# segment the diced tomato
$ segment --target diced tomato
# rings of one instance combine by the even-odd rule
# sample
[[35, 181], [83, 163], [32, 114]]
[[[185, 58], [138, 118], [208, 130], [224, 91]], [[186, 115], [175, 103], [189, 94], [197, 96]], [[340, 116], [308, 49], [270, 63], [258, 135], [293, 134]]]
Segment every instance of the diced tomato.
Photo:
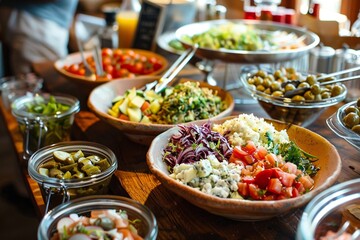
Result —
[[292, 187], [292, 197], [296, 197], [301, 195], [300, 194], [298, 190], [297, 188], [296, 190], [295, 186], [293, 189]]
[[296, 174], [297, 170], [297, 166], [293, 163], [289, 162], [287, 162], [280, 168], [285, 172], [295, 174]]
[[234, 147], [232, 155], [233, 154], [236, 158], [240, 159], [242, 159], [245, 157], [243, 156], [249, 155], [246, 151], [242, 150], [240, 146], [236, 146], [237, 147]]
[[286, 187], [283, 189], [283, 193], [286, 198], [291, 198], [292, 197], [293, 187]]
[[308, 190], [312, 189], [313, 185], [314, 185], [314, 181], [310, 176], [306, 175], [307, 176], [303, 176], [299, 178], [299, 182], [301, 182], [303, 186], [306, 190]]
[[262, 199], [263, 195], [262, 191], [259, 187], [254, 184], [250, 184], [248, 185], [250, 197], [255, 200], [259, 200]]
[[248, 141], [246, 145], [243, 147], [242, 148], [243, 150], [250, 154], [253, 154], [257, 149], [253, 141]]
[[276, 195], [271, 194], [269, 195], [265, 195], [263, 198], [263, 200], [268, 200], [266, 201], [275, 200], [276, 199]]
[[243, 157], [243, 160], [248, 164], [252, 164], [256, 162], [257, 161], [253, 155], [247, 155]]
[[291, 187], [293, 184], [296, 177], [296, 175], [294, 174], [283, 172], [282, 177], [281, 179], [280, 179], [283, 185], [287, 187]]
[[272, 153], [270, 153], [265, 156], [265, 160], [267, 160], [270, 164], [271, 166], [276, 167], [277, 165], [278, 159], [276, 155]]
[[282, 190], [282, 186], [281, 181], [277, 178], [271, 178], [268, 185], [267, 190], [275, 194], [280, 194]]
[[242, 181], [248, 184], [252, 183], [256, 182], [255, 181], [254, 177], [250, 176], [244, 176], [243, 178], [242, 176]]
[[250, 194], [249, 193], [248, 184], [244, 182], [239, 182], [238, 185], [238, 192], [241, 196], [246, 197]]
[[302, 183], [300, 182], [295, 182], [294, 184], [294, 188], [296, 188], [299, 194], [303, 194], [305, 191], [305, 189]]
[[255, 179], [255, 184], [256, 184], [262, 189], [266, 189], [267, 185], [268, 187], [269, 182], [273, 175], [273, 169], [266, 169], [256, 174]]
[[265, 159], [265, 155], [266, 156], [268, 152], [266, 148], [262, 146], [260, 146], [257, 148], [257, 152], [256, 150], [258, 157], [259, 155], [259, 159]]

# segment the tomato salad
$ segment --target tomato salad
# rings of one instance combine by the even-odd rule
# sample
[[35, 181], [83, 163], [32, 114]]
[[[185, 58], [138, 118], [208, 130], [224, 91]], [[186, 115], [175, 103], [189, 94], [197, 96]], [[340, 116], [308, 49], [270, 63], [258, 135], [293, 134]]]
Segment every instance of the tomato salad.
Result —
[[[313, 178], [319, 169], [315, 164], [317, 158], [303, 151], [282, 132], [276, 131], [272, 125], [263, 121], [256, 121], [253, 115], [240, 114], [238, 119], [246, 119], [241, 122], [243, 133], [242, 137], [245, 143], [233, 145], [231, 141], [230, 130], [225, 130], [224, 136], [208, 123], [201, 126], [192, 125], [188, 126], [181, 125], [179, 133], [172, 136], [163, 153], [163, 159], [168, 166], [172, 178], [184, 184], [209, 194], [223, 198], [231, 198], [255, 200], [278, 200], [297, 197], [311, 190], [314, 186]], [[255, 129], [265, 129], [269, 129], [265, 132], [257, 135], [251, 132]], [[223, 125], [234, 126], [236, 119], [229, 124], [225, 122]], [[242, 126], [253, 122], [248, 130]], [[255, 139], [262, 139], [256, 142]]]
[[[155, 56], [149, 57], [130, 49], [122, 50], [124, 49], [117, 49], [103, 48], [101, 52], [102, 58], [102, 65], [104, 72], [104, 76], [97, 76], [97, 79], [105, 80], [109, 80], [117, 78], [130, 78], [134, 77], [138, 75], [148, 75], [153, 73], [157, 71], [163, 67], [164, 63], [160, 59]], [[68, 65], [66, 65], [62, 68], [66, 71], [76, 75], [83, 76], [85, 75], [85, 69], [84, 65], [81, 61], [80, 63], [75, 63]], [[95, 69], [96, 70], [94, 58], [90, 56], [86, 58], [88, 64], [95, 73]]]

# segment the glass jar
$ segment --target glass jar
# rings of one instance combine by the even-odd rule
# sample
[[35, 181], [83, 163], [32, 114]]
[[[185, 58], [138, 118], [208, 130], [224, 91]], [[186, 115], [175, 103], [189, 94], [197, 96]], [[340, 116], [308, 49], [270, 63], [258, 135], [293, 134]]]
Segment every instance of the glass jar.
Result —
[[320, 237], [326, 235], [329, 231], [336, 232], [348, 221], [350, 225], [347, 229], [348, 234], [352, 234], [356, 228], [360, 228], [360, 220], [352, 215], [350, 209], [357, 205], [358, 211], [360, 208], [360, 178], [335, 185], [321, 193], [311, 200], [304, 211], [298, 226], [297, 233], [297, 240], [307, 240], [320, 239]]
[[134, 225], [142, 239], [149, 240], [156, 239], [158, 232], [158, 227], [156, 219], [153, 213], [145, 206], [138, 202], [128, 198], [118, 196], [102, 195], [91, 196], [80, 198], [58, 206], [44, 216], [39, 225], [37, 235], [38, 239], [51, 239], [51, 237], [56, 231], [57, 222], [61, 219], [68, 216], [74, 212], [80, 216], [88, 216], [92, 210], [110, 209], [121, 210], [125, 210], [130, 220], [139, 219], [138, 224]]
[[[13, 102], [12, 107], [12, 113], [15, 117], [19, 125], [20, 130], [23, 135], [24, 159], [27, 160], [32, 154], [34, 152], [40, 148], [55, 143], [70, 140], [70, 133], [74, 120], [75, 115], [80, 109], [80, 103], [78, 99], [69, 95], [53, 95], [46, 93], [20, 97]], [[49, 102], [51, 97], [55, 98], [57, 103], [69, 106], [67, 110], [58, 112], [50, 115], [29, 112], [26, 106], [29, 104], [33, 104], [37, 102], [39, 97], [43, 99], [45, 104]]]
[[[107, 194], [108, 190], [108, 186], [111, 180], [111, 178], [118, 166], [117, 159], [114, 153], [107, 147], [97, 143], [84, 141], [70, 141], [68, 142], [63, 142], [42, 148], [35, 152], [30, 158], [28, 164], [28, 168], [29, 176], [37, 182], [41, 187], [43, 197], [46, 201], [46, 207], [45, 212], [57, 205], [66, 201], [80, 197], [97, 194]], [[76, 152], [81, 149], [85, 156], [96, 155], [102, 159], [106, 158], [110, 165], [107, 169], [98, 174], [97, 174], [82, 178], [61, 179], [53, 177], [46, 176], [39, 173], [39, 169], [42, 164], [52, 159], [53, 159], [53, 151]]]

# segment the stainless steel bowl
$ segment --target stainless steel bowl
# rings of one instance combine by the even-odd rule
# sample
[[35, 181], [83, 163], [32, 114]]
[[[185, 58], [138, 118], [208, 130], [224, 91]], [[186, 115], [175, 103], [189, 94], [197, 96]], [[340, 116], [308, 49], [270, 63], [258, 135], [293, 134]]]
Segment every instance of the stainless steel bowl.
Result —
[[185, 35], [191, 36], [202, 33], [212, 28], [228, 23], [243, 24], [248, 26], [252, 26], [256, 29], [271, 31], [284, 31], [290, 33], [294, 33], [299, 37], [304, 36], [304, 46], [294, 49], [285, 49], [269, 51], [262, 50], [256, 51], [230, 50], [224, 49], [217, 50], [199, 47], [196, 53], [197, 56], [211, 60], [220, 60], [225, 62], [244, 63], [274, 63], [292, 60], [302, 56], [311, 49], [317, 46], [320, 41], [319, 37], [315, 34], [306, 30], [305, 28], [297, 27], [292, 25], [272, 23], [274, 22], [252, 20], [210, 20], [212, 21], [207, 21], [189, 24], [178, 29], [175, 34], [177, 39], [187, 48], [192, 47], [192, 45], [181, 38]]

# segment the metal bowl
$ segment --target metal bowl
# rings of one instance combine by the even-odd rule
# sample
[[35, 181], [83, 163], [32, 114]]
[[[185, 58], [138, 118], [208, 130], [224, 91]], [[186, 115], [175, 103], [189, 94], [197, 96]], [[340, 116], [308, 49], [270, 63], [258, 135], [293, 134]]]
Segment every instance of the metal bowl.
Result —
[[272, 23], [274, 22], [252, 20], [210, 20], [212, 21], [207, 21], [189, 24], [178, 29], [175, 34], [177, 39], [187, 48], [192, 47], [192, 44], [183, 40], [183, 36], [187, 35], [191, 37], [193, 35], [202, 33], [214, 27], [229, 23], [242, 24], [248, 26], [252, 26], [256, 29], [270, 31], [284, 31], [290, 33], [294, 33], [299, 37], [304, 36], [304, 41], [305, 45], [301, 47], [293, 49], [285, 49], [268, 51], [264, 50], [250, 51], [222, 49], [216, 50], [208, 48], [199, 48], [196, 53], [197, 56], [211, 60], [220, 60], [225, 62], [244, 63], [274, 63], [292, 60], [300, 57], [313, 48], [317, 46], [320, 41], [319, 37], [315, 34], [306, 30], [305, 28], [297, 27], [292, 25]]

